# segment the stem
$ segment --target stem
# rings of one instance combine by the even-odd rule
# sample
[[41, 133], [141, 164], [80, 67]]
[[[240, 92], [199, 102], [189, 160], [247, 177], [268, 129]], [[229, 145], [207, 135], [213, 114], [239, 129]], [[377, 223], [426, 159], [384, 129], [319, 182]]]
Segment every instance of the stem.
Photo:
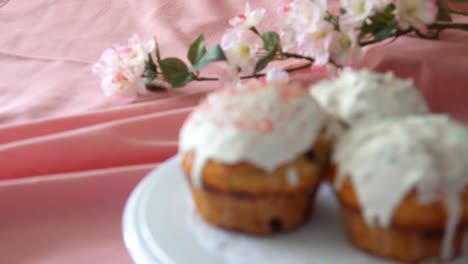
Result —
[[433, 33], [429, 35], [427, 35], [418, 30], [415, 30], [415, 32], [419, 37], [423, 39], [427, 39], [434, 40], [439, 38], [442, 31], [443, 30], [439, 29], [437, 30]]
[[251, 27], [250, 30], [254, 33], [260, 37], [261, 37], [261, 36], [260, 32], [255, 28], [257, 27]]
[[459, 23], [441, 22], [435, 22], [434, 24], [427, 26], [431, 29], [438, 29], [440, 30], [451, 29], [468, 30], [468, 24], [466, 23]]
[[[312, 63], [306, 63], [304, 64], [296, 67], [284, 69], [285, 71], [289, 73], [303, 69], [305, 69], [310, 67], [314, 64]], [[263, 73], [259, 73], [257, 74], [256, 74], [245, 76], [240, 77], [240, 79], [247, 79], [263, 77], [267, 74]]]
[[437, 5], [439, 8], [439, 12], [437, 16], [437, 19], [443, 21], [452, 21], [450, 10], [446, 0], [437, 0]]
[[304, 56], [303, 56], [299, 54], [284, 52], [281, 54], [288, 58], [291, 58], [302, 59], [312, 62], [316, 61], [315, 60], [315, 59], [310, 57]]
[[[408, 29], [406, 30], [398, 30], [393, 34], [389, 36], [386, 38], [385, 39], [394, 38], [397, 38], [403, 35], [409, 34], [410, 33], [414, 31], [413, 29]], [[363, 41], [359, 42], [359, 45], [362, 47], [382, 42], [384, 39], [373, 39], [368, 41]]]
[[216, 77], [197, 77], [195, 78], [194, 79], [194, 80], [199, 81], [217, 81], [220, 79]]
[[468, 12], [460, 11], [462, 10], [449, 9], [449, 10], [451, 13], [465, 16], [468, 16]]
[[[289, 73], [303, 69], [309, 68], [309, 67], [313, 65], [313, 63], [305, 63], [305, 64], [290, 68], [285, 69], [285, 71]], [[243, 76], [242, 76], [239, 78], [243, 80], [246, 79], [258, 78], [266, 76], [266, 74], [264, 73], [259, 73], [255, 74]], [[215, 77], [198, 77], [193, 80], [197, 81], [219, 81], [219, 78]]]

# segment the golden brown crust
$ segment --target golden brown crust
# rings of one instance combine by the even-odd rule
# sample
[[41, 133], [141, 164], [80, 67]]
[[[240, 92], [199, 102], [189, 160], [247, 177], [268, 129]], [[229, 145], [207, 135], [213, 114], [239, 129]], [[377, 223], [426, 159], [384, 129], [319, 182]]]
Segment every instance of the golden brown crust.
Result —
[[190, 186], [194, 198], [197, 210], [204, 220], [211, 224], [227, 229], [257, 235], [267, 235], [282, 231], [289, 231], [297, 228], [305, 222], [311, 213], [315, 190], [310, 194], [301, 193], [295, 194], [275, 194], [270, 196], [256, 197], [247, 197], [235, 196], [220, 192], [212, 192]]
[[[302, 155], [296, 159], [270, 173], [245, 162], [232, 165], [227, 165], [211, 160], [206, 164], [202, 174], [202, 188], [193, 187], [191, 175], [194, 153], [186, 153], [183, 157], [182, 165], [189, 181], [198, 212], [209, 223], [228, 229], [240, 231], [251, 234], [263, 235], [295, 229], [305, 222], [312, 208], [312, 203], [317, 189], [321, 182], [324, 170], [328, 163], [329, 155], [329, 149], [324, 137], [320, 137], [310, 153]], [[288, 183], [287, 176], [287, 170], [292, 167], [297, 171], [297, 180], [295, 184]]]
[[[367, 224], [359, 211], [348, 208], [343, 208], [343, 213], [347, 229], [348, 235], [354, 245], [362, 250], [374, 255], [402, 262], [411, 263], [419, 263], [425, 260], [433, 258], [439, 258], [443, 239], [443, 233], [426, 233], [415, 230], [411, 231], [404, 230], [400, 230], [393, 228], [387, 228], [371, 227]], [[454, 253], [453, 257], [459, 256], [461, 250], [465, 229], [459, 229], [455, 237], [453, 244]]]
[[[370, 227], [365, 221], [362, 216], [362, 208], [360, 204], [353, 184], [349, 177], [344, 182], [340, 189], [336, 191], [337, 196], [340, 201], [347, 228], [348, 234], [354, 245], [363, 250], [369, 253], [398, 261], [410, 263], [418, 263], [425, 259], [439, 257], [440, 253], [442, 240], [444, 235], [447, 215], [442, 200], [424, 204], [418, 202], [417, 194], [415, 190], [411, 191], [402, 201], [395, 211], [390, 226], [387, 228]], [[468, 188], [465, 188], [461, 198], [463, 202], [463, 207], [462, 218], [458, 227], [454, 243], [455, 256], [459, 254], [464, 234], [468, 226]], [[332, 166], [331, 172], [328, 177], [331, 182], [335, 182], [337, 170], [336, 166]]]

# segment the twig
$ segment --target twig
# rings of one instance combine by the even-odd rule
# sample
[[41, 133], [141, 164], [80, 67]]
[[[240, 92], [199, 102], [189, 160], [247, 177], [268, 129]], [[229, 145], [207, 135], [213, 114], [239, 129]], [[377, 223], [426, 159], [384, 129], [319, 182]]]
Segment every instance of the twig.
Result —
[[312, 62], [316, 61], [315, 60], [314, 58], [309, 57], [298, 54], [292, 53], [284, 52], [281, 54], [288, 58], [293, 58], [306, 60]]
[[[414, 29], [409, 29], [405, 30], [399, 30], [397, 31], [393, 34], [389, 35], [386, 39], [392, 38], [395, 39], [399, 37], [410, 33], [414, 31]], [[371, 39], [373, 40], [363, 41], [359, 42], [359, 45], [362, 47], [382, 42], [385, 39]]]
[[199, 81], [217, 81], [220, 79], [216, 77], [197, 77], [195, 78], [194, 79], [194, 80]]
[[439, 30], [451, 29], [468, 30], [468, 24], [466, 23], [460, 23], [442, 22], [436, 22], [431, 25], [428, 26], [428, 28], [433, 29], [441, 29]]
[[462, 11], [461, 10], [449, 9], [449, 10], [451, 13], [465, 16], [468, 16], [468, 12]]
[[[314, 64], [312, 63], [305, 63], [307, 64], [300, 65], [296, 67], [288, 68], [285, 69], [285, 71], [290, 73], [296, 71], [303, 69], [305, 69], [310, 67]], [[242, 76], [239, 78], [243, 80], [246, 79], [258, 78], [263, 77], [267, 75], [264, 73], [256, 73], [258, 74], [254, 74], [245, 76]], [[219, 81], [220, 79], [216, 77], [197, 77], [193, 80], [198, 81]]]
[[418, 30], [415, 30], [415, 32], [420, 38], [425, 39], [434, 40], [439, 38], [442, 31], [443, 30], [439, 29], [437, 30], [433, 33], [429, 35], [427, 35]]

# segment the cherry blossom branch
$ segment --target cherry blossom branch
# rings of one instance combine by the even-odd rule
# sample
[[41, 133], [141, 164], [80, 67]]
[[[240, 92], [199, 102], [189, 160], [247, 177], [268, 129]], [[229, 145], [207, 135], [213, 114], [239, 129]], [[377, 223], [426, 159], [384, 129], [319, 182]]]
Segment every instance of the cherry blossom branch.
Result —
[[[229, 79], [240, 80], [272, 76], [267, 74], [270, 63], [275, 61], [296, 60], [302, 61], [299, 66], [283, 69], [289, 73], [308, 68], [314, 65], [321, 66], [330, 64], [339, 68], [350, 64], [361, 56], [363, 47], [383, 42], [388, 39], [396, 39], [401, 36], [411, 34], [423, 39], [438, 39], [442, 31], [447, 29], [468, 30], [468, 24], [451, 22], [451, 14], [468, 15], [468, 12], [450, 9], [445, 0], [433, 0], [437, 5], [428, 5], [428, 0], [398, 1], [391, 0], [371, 1], [363, 0], [341, 1], [340, 15], [331, 14], [327, 9], [326, 1], [310, 0], [290, 0], [280, 10], [280, 25], [276, 31], [262, 31], [257, 28], [267, 11], [262, 8], [252, 9], [247, 2], [245, 13], [228, 20], [231, 27], [223, 36], [220, 43], [208, 48], [203, 33], [189, 45], [185, 59], [174, 57], [163, 57], [155, 40], [144, 43], [135, 36], [129, 40], [128, 45], [118, 46], [106, 50], [93, 68], [93, 72], [101, 77], [101, 85], [106, 95], [118, 94], [136, 96], [142, 83], [151, 91], [165, 91], [169, 88], [181, 88], [193, 81], [221, 81], [220, 77], [202, 76], [201, 70], [212, 63], [220, 62], [227, 63]], [[365, 6], [364, 10], [355, 6]]]

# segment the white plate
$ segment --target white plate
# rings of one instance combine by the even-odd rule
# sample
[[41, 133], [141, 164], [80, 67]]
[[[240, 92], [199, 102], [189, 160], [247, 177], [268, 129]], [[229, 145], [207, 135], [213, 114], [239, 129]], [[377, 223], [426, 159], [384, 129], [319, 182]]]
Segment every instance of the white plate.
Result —
[[[123, 221], [123, 229], [125, 244], [137, 264], [194, 264], [253, 263], [257, 264], [264, 263], [276, 264], [281, 263], [295, 264], [300, 263], [314, 264], [333, 263], [342, 264], [392, 263], [381, 259], [372, 257], [354, 248], [347, 239], [337, 204], [328, 187], [322, 187], [320, 191], [316, 202], [315, 213], [307, 225], [297, 231], [268, 238], [255, 238], [235, 233], [225, 232], [207, 225], [192, 213], [193, 208], [189, 205], [190, 195], [178, 158], [173, 158], [148, 175], [133, 192], [126, 205]], [[468, 263], [468, 256], [453, 263]]]

